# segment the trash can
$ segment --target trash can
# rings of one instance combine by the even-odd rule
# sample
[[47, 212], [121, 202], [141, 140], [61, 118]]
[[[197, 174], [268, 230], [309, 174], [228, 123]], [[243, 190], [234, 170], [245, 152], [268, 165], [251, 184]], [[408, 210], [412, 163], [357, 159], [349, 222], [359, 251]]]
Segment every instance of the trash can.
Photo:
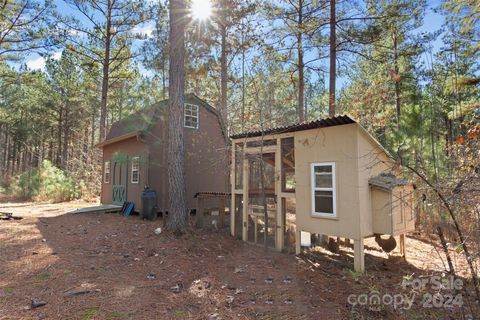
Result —
[[151, 190], [147, 186], [142, 193], [141, 196], [142, 205], [142, 209], [140, 214], [140, 218], [145, 219], [151, 220], [155, 220], [157, 217], [157, 195], [155, 190]]

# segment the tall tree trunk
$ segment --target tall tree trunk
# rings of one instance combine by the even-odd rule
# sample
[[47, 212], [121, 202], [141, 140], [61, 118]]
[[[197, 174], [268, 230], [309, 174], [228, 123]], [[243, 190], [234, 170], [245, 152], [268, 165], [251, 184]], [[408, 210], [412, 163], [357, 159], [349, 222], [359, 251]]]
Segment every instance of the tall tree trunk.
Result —
[[225, 24], [222, 21], [221, 26], [221, 57], [220, 61], [221, 67], [221, 94], [220, 109], [220, 113], [224, 122], [227, 123], [227, 88], [228, 82], [227, 84], [228, 79], [227, 53], [227, 32]]
[[64, 113], [64, 109], [63, 104], [59, 111], [58, 115], [57, 134], [57, 150], [55, 162], [55, 165], [61, 167], [62, 163], [62, 159], [61, 158], [62, 154], [61, 149], [62, 151], [62, 141], [63, 121], [64, 123], [63, 117]]
[[163, 100], [166, 100], [166, 60], [163, 56], [162, 58], [162, 94]]
[[331, 117], [335, 116], [336, 108], [336, 51], [337, 53], [336, 46], [336, 0], [330, 0], [330, 59], [329, 82], [329, 116]]
[[70, 134], [70, 129], [69, 116], [70, 118], [69, 110], [69, 106], [65, 106], [65, 114], [63, 128], [63, 138], [62, 155], [61, 168], [64, 170], [68, 169], [67, 168], [68, 156], [68, 150]]
[[430, 130], [431, 148], [432, 155], [433, 175], [434, 183], [438, 183], [438, 179], [437, 160], [436, 153], [435, 138], [434, 117], [434, 104], [432, 101], [431, 108], [431, 126]]
[[[94, 150], [95, 146], [95, 125], [96, 111], [94, 107], [92, 110], [91, 127], [91, 137], [90, 142], [91, 144], [90, 149], [93, 150]], [[91, 160], [93, 160], [92, 158]]]
[[298, 5], [298, 22], [297, 29], [298, 27], [297, 36], [297, 40], [298, 62], [299, 78], [298, 93], [298, 118], [299, 122], [303, 122], [305, 120], [304, 105], [304, 93], [305, 89], [304, 80], [304, 74], [303, 39], [303, 0], [299, 0]]
[[185, 13], [186, 9], [184, 0], [171, 0], [169, 13], [170, 17], [170, 34], [169, 97], [168, 142], [168, 171], [169, 193], [169, 205], [167, 227], [177, 233], [183, 233], [187, 226], [187, 221], [188, 215], [186, 205], [185, 166], [184, 143], [184, 127], [183, 123], [184, 113], [184, 95], [185, 79], [184, 60], [185, 50], [184, 46], [185, 18]]
[[100, 142], [104, 140], [106, 135], [106, 128], [107, 106], [109, 79], [110, 56], [111, 38], [111, 2], [112, 1], [108, 0], [108, 6], [107, 21], [105, 38], [105, 46], [103, 63], [102, 78], [102, 84], [100, 116], [100, 129], [99, 140]]
[[10, 163], [11, 161], [10, 168], [10, 176], [14, 176], [16, 171], [16, 165], [15, 167], [16, 162], [17, 152], [17, 144], [15, 141], [15, 137], [16, 136], [12, 137], [12, 144], [11, 146], [12, 150], [11, 154], [11, 158]]
[[243, 25], [242, 28], [242, 99], [241, 120], [241, 132], [244, 132], [245, 128], [245, 89], [246, 91], [245, 84], [245, 53], [244, 38], [244, 34]]
[[13, 173], [17, 174], [20, 170], [20, 163], [21, 151], [21, 147], [19, 142], [17, 139], [17, 142], [15, 144], [15, 155], [14, 159], [15, 159], [14, 165], [14, 169]]
[[1, 179], [4, 175], [4, 171], [6, 167], [4, 163], [5, 161], [6, 141], [6, 136], [7, 134], [5, 129], [3, 128], [7, 126], [6, 125], [0, 124], [0, 138], [2, 141], [1, 140], [0, 150], [2, 150], [1, 154], [0, 163], [0, 177]]
[[8, 130], [8, 126], [6, 126], [4, 133], [4, 147], [3, 151], [2, 166], [3, 169], [2, 174], [4, 178], [8, 178], [9, 166], [9, 156], [10, 142]]
[[398, 55], [398, 42], [396, 34], [396, 32], [394, 32], [393, 39], [393, 44], [394, 66], [394, 72], [395, 94], [396, 113], [397, 117], [397, 124], [401, 123], [400, 122], [401, 108], [401, 90], [400, 85], [401, 77], [399, 72]]
[[88, 125], [86, 125], [84, 130], [84, 134], [83, 139], [84, 137], [83, 144], [83, 162], [84, 164], [88, 163], [88, 158], [89, 134], [89, 130]]
[[55, 131], [53, 126], [50, 133], [50, 136], [48, 148], [48, 154], [47, 159], [50, 160], [53, 164], [54, 160], [54, 156], [55, 152], [54, 153], [54, 149]]
[[39, 168], [41, 163], [42, 163], [45, 158], [45, 137], [43, 132], [42, 131], [41, 137], [41, 141], [40, 152], [36, 166], [36, 168]]
[[7, 135], [5, 139], [5, 146], [6, 144], [5, 151], [5, 174], [7, 177], [7, 179], [10, 179], [11, 164], [10, 159], [12, 157], [11, 152], [11, 142], [10, 135]]

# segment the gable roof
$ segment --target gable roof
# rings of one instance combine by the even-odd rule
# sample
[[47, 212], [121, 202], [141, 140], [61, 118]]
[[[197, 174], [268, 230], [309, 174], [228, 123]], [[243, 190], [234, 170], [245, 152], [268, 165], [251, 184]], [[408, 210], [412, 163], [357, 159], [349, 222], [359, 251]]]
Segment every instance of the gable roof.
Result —
[[343, 125], [356, 123], [360, 129], [361, 132], [366, 135], [369, 140], [375, 145], [381, 149], [389, 158], [394, 159], [392, 156], [378, 140], [374, 137], [354, 119], [348, 115], [339, 115], [334, 117], [324, 118], [318, 119], [313, 121], [307, 122], [298, 123], [286, 126], [282, 126], [268, 129], [264, 130], [253, 131], [236, 134], [230, 136], [231, 139], [237, 139], [257, 137], [264, 135], [281, 134], [320, 128], [324, 128]]
[[159, 112], [164, 106], [165, 108], [165, 104], [162, 100], [162, 102], [152, 105], [141, 110], [128, 116], [121, 120], [114, 122], [106, 137], [105, 142], [119, 137], [125, 136], [131, 133], [140, 133], [148, 130], [152, 124], [154, 124], [158, 118]]
[[261, 131], [253, 131], [242, 133], [236, 134], [231, 136], [232, 139], [248, 138], [253, 137], [258, 137], [263, 135], [267, 135], [285, 133], [307, 130], [348, 124], [357, 123], [357, 122], [347, 115], [340, 115], [333, 117], [320, 119], [308, 122], [297, 123], [292, 125], [286, 126], [282, 126], [268, 129]]
[[[168, 98], [136, 112], [128, 116], [121, 120], [114, 122], [106, 137], [107, 138], [96, 146], [101, 147], [123, 140], [141, 135], [151, 130], [159, 119], [162, 112], [167, 112], [168, 104]], [[216, 115], [221, 125], [222, 131], [225, 136], [225, 128], [221, 116], [217, 110], [206, 102], [194, 94], [187, 94], [185, 97], [185, 102], [202, 106], [208, 111]]]

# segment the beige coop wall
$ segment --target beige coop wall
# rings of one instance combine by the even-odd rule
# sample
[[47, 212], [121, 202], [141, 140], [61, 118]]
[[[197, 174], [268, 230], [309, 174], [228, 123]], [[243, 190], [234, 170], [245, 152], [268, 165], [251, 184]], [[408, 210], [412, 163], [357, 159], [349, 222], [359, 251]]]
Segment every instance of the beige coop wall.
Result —
[[377, 176], [382, 173], [395, 169], [396, 164], [377, 143], [373, 138], [366, 133], [366, 130], [356, 124], [358, 134], [356, 134], [358, 147], [358, 182], [359, 204], [360, 214], [362, 218], [360, 221], [361, 233], [363, 237], [371, 236], [374, 232], [373, 228], [374, 222], [373, 224], [372, 192], [370, 191], [369, 180], [373, 177]]
[[373, 232], [381, 234], [393, 234], [392, 208], [391, 203], [392, 196], [390, 191], [377, 188], [371, 188], [371, 198], [373, 217]]
[[[361, 211], [359, 205], [360, 201], [359, 197], [358, 154], [357, 123], [338, 126], [295, 132], [295, 145], [296, 159], [295, 164], [296, 178], [297, 220], [297, 228], [307, 232], [339, 236], [356, 239], [360, 238], [360, 221], [366, 218], [360, 216]], [[313, 212], [311, 196], [311, 163], [320, 163], [322, 162], [335, 162], [336, 168], [336, 202], [337, 214], [336, 218], [314, 217], [311, 213]]]

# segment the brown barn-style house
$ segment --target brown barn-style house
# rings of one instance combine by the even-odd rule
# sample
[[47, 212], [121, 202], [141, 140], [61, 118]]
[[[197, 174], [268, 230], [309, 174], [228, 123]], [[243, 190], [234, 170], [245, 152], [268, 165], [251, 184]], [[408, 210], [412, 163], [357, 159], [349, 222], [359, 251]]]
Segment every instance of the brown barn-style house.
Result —
[[[397, 165], [382, 147], [365, 129], [349, 116], [338, 116], [325, 119], [262, 131], [242, 133], [232, 136], [231, 209], [231, 234], [246, 241], [263, 245], [266, 235], [267, 245], [278, 250], [294, 250], [300, 254], [302, 232], [347, 238], [354, 240], [354, 268], [359, 271], [364, 270], [364, 239], [376, 235], [400, 236], [400, 250], [405, 253], [405, 233], [414, 230], [413, 185], [399, 178], [400, 171]], [[265, 208], [267, 212], [267, 221], [265, 221]]]
[[[98, 145], [103, 151], [103, 175], [101, 193], [101, 204], [114, 204], [121, 205], [126, 201], [135, 203], [135, 211], [141, 211], [141, 194], [145, 186], [156, 191], [158, 196], [157, 207], [159, 212], [166, 212], [168, 204], [167, 167], [168, 109], [168, 99], [114, 123], [108, 133], [106, 139]], [[227, 185], [228, 170], [227, 149], [227, 141], [222, 121], [218, 111], [203, 100], [193, 94], [185, 95], [184, 122], [185, 154], [186, 186], [187, 207], [192, 210], [195, 206], [194, 195], [199, 192], [225, 192]]]

